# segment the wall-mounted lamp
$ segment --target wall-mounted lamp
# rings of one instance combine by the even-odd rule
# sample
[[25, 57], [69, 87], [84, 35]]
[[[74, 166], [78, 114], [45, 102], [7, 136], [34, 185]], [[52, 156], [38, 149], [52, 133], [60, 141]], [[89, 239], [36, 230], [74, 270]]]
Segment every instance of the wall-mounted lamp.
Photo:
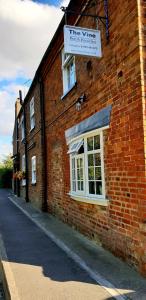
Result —
[[84, 94], [82, 95], [77, 99], [76, 104], [76, 110], [78, 111], [82, 110], [81, 109], [82, 104], [86, 101], [86, 95]]

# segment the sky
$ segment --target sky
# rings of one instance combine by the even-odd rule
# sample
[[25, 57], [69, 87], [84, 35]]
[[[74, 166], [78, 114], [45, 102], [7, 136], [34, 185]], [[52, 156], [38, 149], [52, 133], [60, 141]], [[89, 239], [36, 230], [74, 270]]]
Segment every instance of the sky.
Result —
[[15, 102], [21, 88], [24, 98], [26, 94], [34, 76], [36, 70], [52, 38], [63, 15], [62, 11], [60, 9], [61, 6], [67, 6], [70, 0], [0, 0], [0, 161], [8, 154], [12, 153], [12, 138], [14, 123]]

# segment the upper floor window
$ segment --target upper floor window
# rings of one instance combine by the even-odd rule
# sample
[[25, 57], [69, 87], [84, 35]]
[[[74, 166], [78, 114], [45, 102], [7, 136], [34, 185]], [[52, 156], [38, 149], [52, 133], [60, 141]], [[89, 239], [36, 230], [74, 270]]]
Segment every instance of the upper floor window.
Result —
[[24, 117], [22, 114], [21, 121], [21, 140], [23, 140], [25, 136], [25, 132], [24, 123]]
[[[25, 164], [26, 166], [25, 159], [25, 155], [26, 154], [22, 155], [22, 172], [26, 173], [24, 172], [26, 171], [25, 168]], [[22, 186], [25, 186], [26, 184], [26, 179], [23, 178], [22, 181]]]
[[35, 119], [34, 104], [34, 97], [33, 97], [30, 102], [30, 129], [32, 130], [35, 126]]
[[75, 57], [73, 55], [65, 54], [63, 48], [62, 53], [62, 65], [63, 81], [63, 92], [64, 94], [68, 92], [74, 85], [76, 81], [75, 64]]
[[90, 199], [98, 198], [105, 199], [104, 169], [103, 152], [103, 131], [99, 130], [94, 133], [89, 133], [79, 137], [70, 144], [68, 153], [70, 154], [70, 167], [71, 189], [71, 195], [81, 196]]
[[35, 184], [36, 182], [36, 156], [33, 156], [31, 159], [32, 173], [32, 184]]

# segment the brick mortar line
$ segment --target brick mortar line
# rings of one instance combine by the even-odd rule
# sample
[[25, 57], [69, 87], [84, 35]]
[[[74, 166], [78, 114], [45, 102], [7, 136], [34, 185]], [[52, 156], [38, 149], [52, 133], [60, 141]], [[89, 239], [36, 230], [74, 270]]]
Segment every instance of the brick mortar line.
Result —
[[121, 293], [116, 287], [102, 276], [97, 272], [94, 272], [86, 263], [82, 258], [75, 253], [58, 238], [50, 231], [45, 229], [43, 225], [41, 225], [38, 221], [34, 220], [28, 212], [18, 204], [13, 199], [12, 197], [8, 197], [11, 202], [17, 207], [34, 223], [61, 249], [74, 261], [83, 269], [86, 271], [89, 276], [103, 288], [117, 300], [128, 300], [129, 298]]

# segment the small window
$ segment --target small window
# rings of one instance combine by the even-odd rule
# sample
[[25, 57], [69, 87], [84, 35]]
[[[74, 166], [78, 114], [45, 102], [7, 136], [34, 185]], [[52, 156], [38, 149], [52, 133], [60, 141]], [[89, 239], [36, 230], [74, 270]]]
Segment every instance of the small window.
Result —
[[[25, 172], [25, 153], [22, 157], [22, 172], [26, 173]], [[26, 179], [23, 178], [22, 181], [22, 186], [25, 186], [26, 184]]]
[[68, 92], [74, 85], [76, 81], [75, 64], [75, 57], [71, 55], [65, 54], [63, 48], [62, 55], [62, 65], [63, 81], [63, 92], [64, 94]]
[[33, 97], [30, 102], [30, 129], [32, 130], [35, 126], [35, 119], [34, 104], [34, 97]]
[[32, 162], [32, 184], [35, 184], [36, 182], [36, 156], [33, 156], [31, 160]]

